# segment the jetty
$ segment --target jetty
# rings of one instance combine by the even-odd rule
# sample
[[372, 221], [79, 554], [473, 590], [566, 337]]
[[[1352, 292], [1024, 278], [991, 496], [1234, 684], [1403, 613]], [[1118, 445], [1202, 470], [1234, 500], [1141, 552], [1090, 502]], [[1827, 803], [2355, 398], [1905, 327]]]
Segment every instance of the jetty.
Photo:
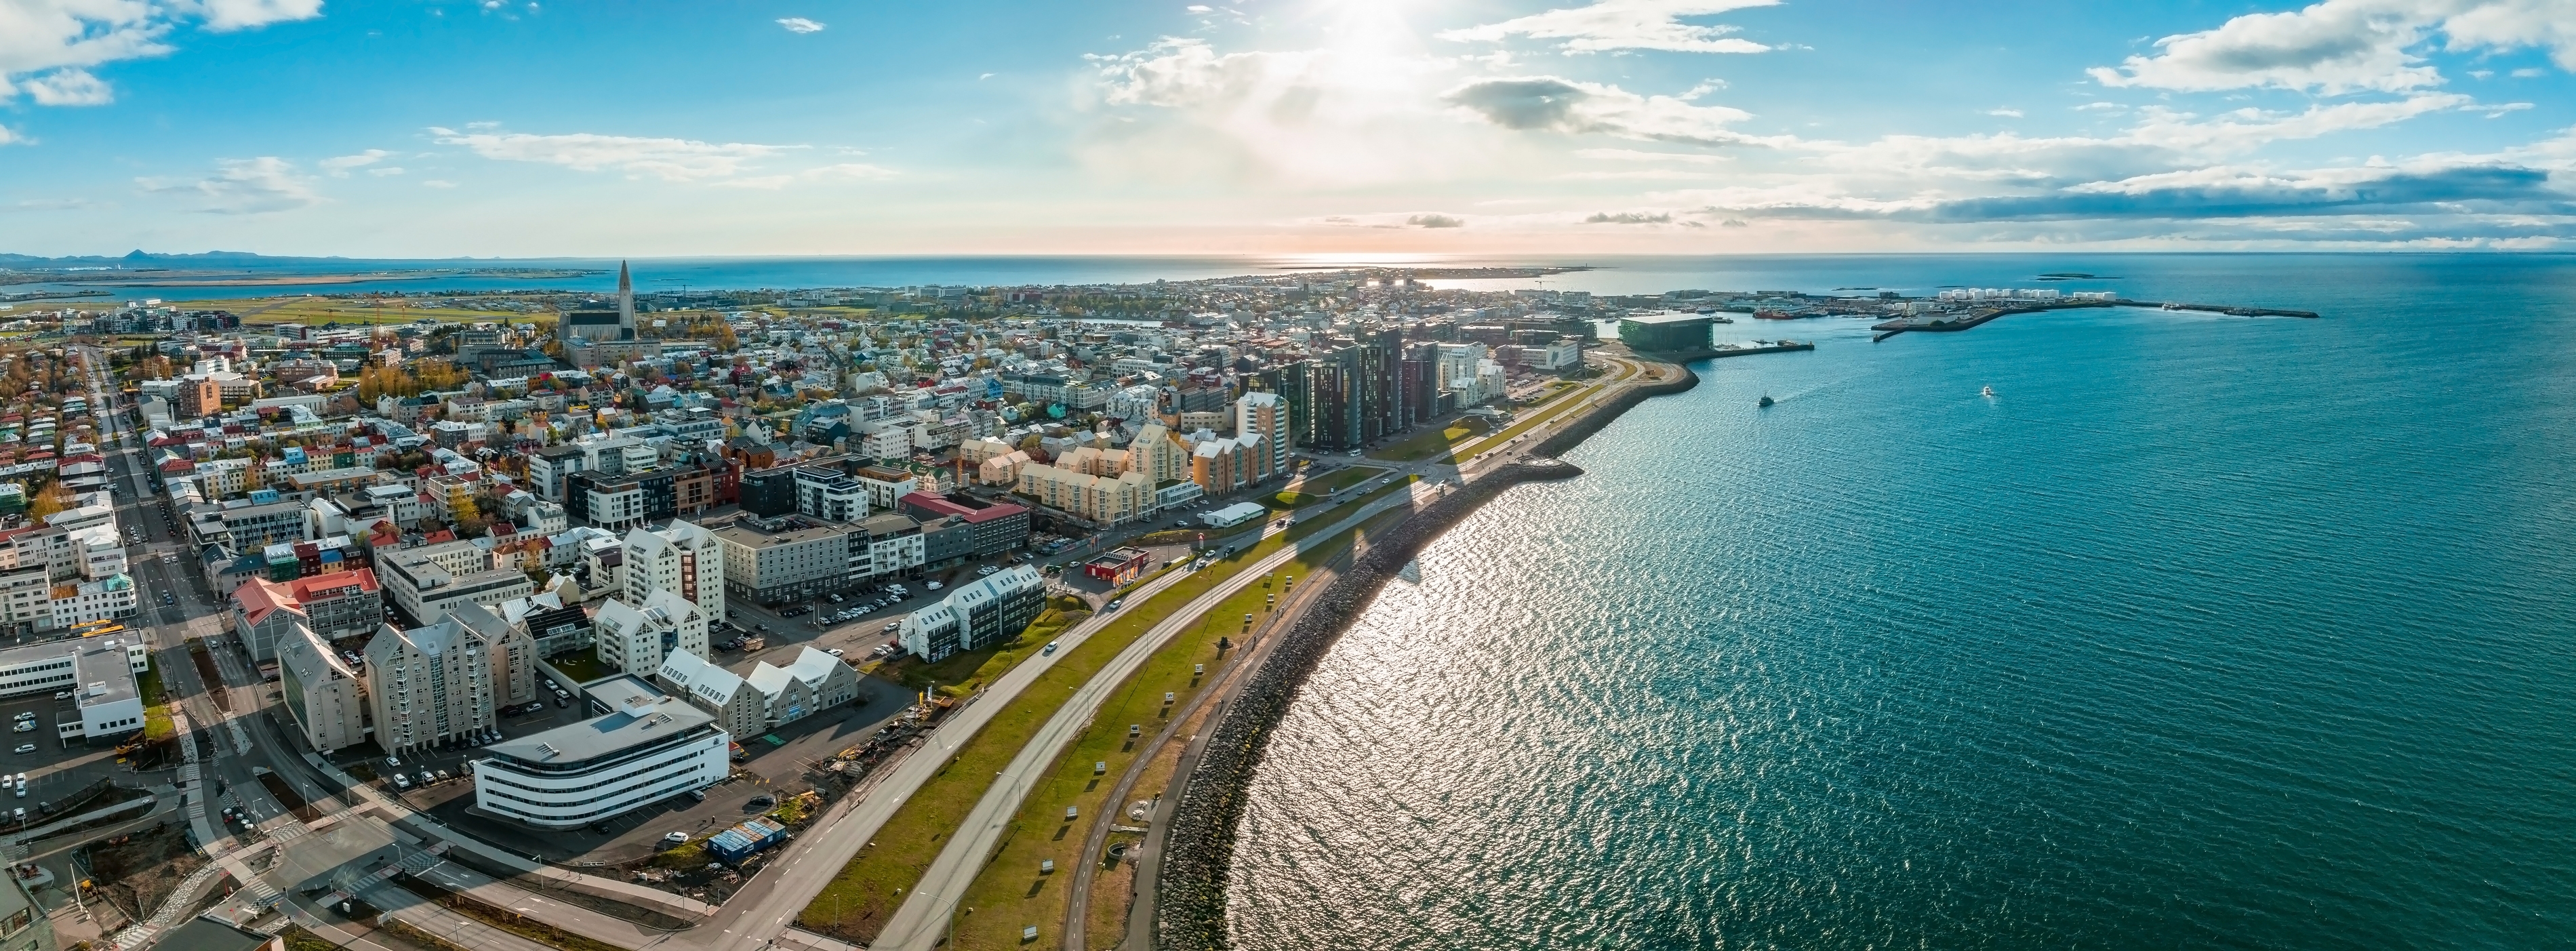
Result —
[[2142, 307], [2170, 310], [2213, 312], [2234, 316], [2275, 316], [2317, 320], [2321, 315], [2308, 311], [2213, 304], [2145, 301], [2119, 299], [2115, 303], [2122, 306]]
[[1902, 317], [1875, 324], [1872, 329], [1880, 332], [1873, 336], [1874, 343], [1908, 331], [1941, 332], [1953, 332], [1971, 329], [2010, 313], [2024, 313], [2037, 312], [2048, 308], [2024, 307], [1974, 310], [1964, 317]]
[[1680, 351], [1639, 351], [1638, 355], [1657, 360], [1679, 364], [1700, 360], [1772, 353], [1815, 350], [1817, 346], [1811, 341], [1784, 340], [1721, 343], [1705, 348]]

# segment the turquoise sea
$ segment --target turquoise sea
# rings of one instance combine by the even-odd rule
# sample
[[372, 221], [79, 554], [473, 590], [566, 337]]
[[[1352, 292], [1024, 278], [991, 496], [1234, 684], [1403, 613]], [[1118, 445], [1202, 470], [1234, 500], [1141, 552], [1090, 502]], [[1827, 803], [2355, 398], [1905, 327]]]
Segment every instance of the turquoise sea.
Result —
[[1583, 479], [1515, 489], [1422, 553], [1418, 581], [1393, 583], [1311, 679], [1256, 780], [1233, 875], [1232, 923], [1242, 949], [2247, 947], [2252, 948], [2534, 948], [2576, 946], [2576, 259], [2542, 256], [2218, 256], [1786, 258], [1667, 263], [1664, 287], [2007, 286], [2042, 271], [2087, 270], [2134, 294], [2317, 310], [2319, 321], [2113, 309], [2010, 317], [1962, 334], [1911, 334], [1873, 345], [1858, 321], [1735, 324], [1731, 337], [1816, 337], [1817, 351], [1707, 362], [1695, 392], [1646, 402], [1572, 454]]

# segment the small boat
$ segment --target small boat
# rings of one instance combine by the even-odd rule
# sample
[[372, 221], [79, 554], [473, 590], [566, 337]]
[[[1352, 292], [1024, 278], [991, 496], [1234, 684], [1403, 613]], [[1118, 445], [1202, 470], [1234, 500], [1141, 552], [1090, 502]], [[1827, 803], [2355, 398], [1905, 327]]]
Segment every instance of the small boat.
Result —
[[1990, 398], [1995, 395], [1992, 387], [1989, 385], [1981, 388], [1980, 396]]
[[1768, 407], [1773, 406], [1775, 402], [1773, 398], [1766, 394], [1758, 399], [1758, 407]]

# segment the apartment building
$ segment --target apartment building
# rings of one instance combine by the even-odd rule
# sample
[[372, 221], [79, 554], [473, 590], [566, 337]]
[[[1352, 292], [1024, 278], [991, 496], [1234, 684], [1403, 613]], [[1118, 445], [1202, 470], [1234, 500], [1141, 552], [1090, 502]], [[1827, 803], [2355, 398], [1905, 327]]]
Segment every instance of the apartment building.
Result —
[[456, 741], [493, 726], [497, 706], [534, 698], [534, 643], [487, 610], [469, 605], [457, 615], [423, 627], [403, 629], [391, 623], [382, 624], [364, 652], [367, 662], [364, 678], [377, 745], [394, 753]]
[[276, 645], [282, 701], [293, 725], [309, 749], [326, 754], [363, 742], [368, 734], [364, 680], [314, 631], [305, 625], [290, 623]]
[[593, 619], [592, 633], [596, 654], [602, 662], [634, 676], [649, 678], [661, 670], [669, 656], [679, 652], [708, 657], [708, 631], [711, 619], [694, 604], [667, 590], [656, 589], [638, 605], [614, 598], [604, 602]]
[[654, 590], [669, 591], [698, 606], [709, 620], [726, 617], [723, 546], [712, 531], [685, 521], [674, 521], [659, 530], [637, 527], [626, 532], [622, 562], [622, 584], [628, 603], [643, 604]]
[[905, 618], [899, 629], [899, 640], [905, 650], [927, 661], [938, 661], [954, 653], [1016, 636], [1045, 609], [1044, 579], [1032, 565], [1018, 565], [958, 588], [938, 604], [918, 609]]

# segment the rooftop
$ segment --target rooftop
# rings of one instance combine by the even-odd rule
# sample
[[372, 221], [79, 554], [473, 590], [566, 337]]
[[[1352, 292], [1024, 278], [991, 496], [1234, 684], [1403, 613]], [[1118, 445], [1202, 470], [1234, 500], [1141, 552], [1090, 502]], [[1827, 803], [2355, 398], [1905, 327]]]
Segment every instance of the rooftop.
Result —
[[631, 675], [621, 674], [582, 685], [587, 701], [608, 707], [608, 713], [582, 721], [487, 747], [494, 755], [535, 764], [568, 764], [606, 757], [715, 723], [712, 715]]

